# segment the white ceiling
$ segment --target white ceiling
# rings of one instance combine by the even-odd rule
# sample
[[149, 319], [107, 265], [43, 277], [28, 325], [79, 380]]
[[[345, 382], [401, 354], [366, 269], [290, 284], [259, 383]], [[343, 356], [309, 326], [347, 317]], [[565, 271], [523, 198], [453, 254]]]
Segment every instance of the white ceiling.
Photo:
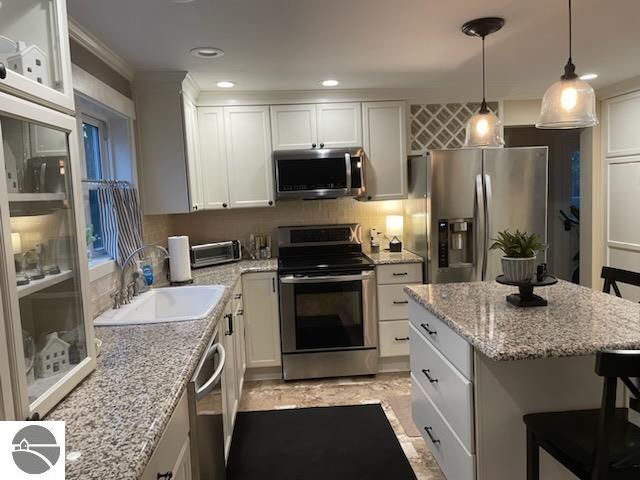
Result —
[[[188, 70], [204, 90], [218, 90], [214, 83], [219, 80], [232, 80], [238, 83], [237, 90], [304, 90], [321, 88], [318, 82], [329, 77], [341, 80], [340, 88], [425, 88], [446, 96], [457, 95], [473, 98], [480, 95], [480, 41], [463, 35], [459, 27], [467, 20], [484, 16], [503, 16], [506, 20], [505, 28], [487, 39], [488, 97], [493, 98], [534, 98], [540, 96], [548, 85], [561, 75], [567, 55], [567, 1], [558, 0], [196, 0], [190, 3], [173, 3], [169, 0], [68, 0], [69, 14], [138, 70]], [[597, 72], [600, 78], [592, 82], [596, 88], [640, 75], [640, 26], [640, 0], [574, 0], [574, 60], [578, 73]], [[188, 51], [195, 46], [214, 46], [225, 50], [225, 56], [216, 60], [196, 59]]]

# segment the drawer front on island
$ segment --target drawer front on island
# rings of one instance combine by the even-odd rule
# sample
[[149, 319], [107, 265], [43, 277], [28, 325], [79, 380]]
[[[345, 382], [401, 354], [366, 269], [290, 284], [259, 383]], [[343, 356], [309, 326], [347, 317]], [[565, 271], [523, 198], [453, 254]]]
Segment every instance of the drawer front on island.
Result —
[[459, 372], [412, 324], [410, 328], [411, 370], [413, 378], [418, 381], [420, 385], [431, 401], [435, 404], [468, 451], [474, 452], [473, 411], [473, 394], [472, 383]]
[[444, 322], [437, 318], [414, 300], [409, 299], [409, 316], [411, 324], [433, 345], [442, 353], [444, 357], [460, 371], [468, 380], [472, 379], [472, 371], [473, 354], [471, 345], [447, 326]]
[[379, 323], [380, 353], [380, 357], [396, 357], [409, 355], [409, 324], [408, 320], [396, 320], [394, 321], [383, 321]]
[[396, 284], [392, 285], [378, 285], [378, 300], [379, 320], [389, 320], [408, 319], [408, 296], [404, 291], [405, 284]]
[[475, 480], [475, 457], [466, 450], [442, 415], [421, 387], [417, 378], [412, 373], [412, 413], [414, 422], [421, 433], [431, 452], [448, 480]]
[[406, 285], [414, 283], [422, 283], [422, 263], [413, 263], [410, 264], [379, 265], [376, 270], [377, 272], [377, 281], [379, 285], [396, 284], [401, 284]]

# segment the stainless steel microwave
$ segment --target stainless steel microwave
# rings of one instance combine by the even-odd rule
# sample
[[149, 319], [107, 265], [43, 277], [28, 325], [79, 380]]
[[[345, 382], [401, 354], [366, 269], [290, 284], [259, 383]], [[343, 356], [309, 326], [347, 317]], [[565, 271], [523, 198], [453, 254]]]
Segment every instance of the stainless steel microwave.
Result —
[[319, 149], [275, 151], [274, 158], [276, 193], [276, 199], [314, 199], [348, 197], [358, 197], [364, 194], [365, 190], [364, 176], [365, 160], [365, 153], [361, 147], [337, 149]]
[[191, 266], [194, 268], [221, 264], [241, 260], [241, 244], [239, 240], [226, 241], [190, 246], [190, 254]]

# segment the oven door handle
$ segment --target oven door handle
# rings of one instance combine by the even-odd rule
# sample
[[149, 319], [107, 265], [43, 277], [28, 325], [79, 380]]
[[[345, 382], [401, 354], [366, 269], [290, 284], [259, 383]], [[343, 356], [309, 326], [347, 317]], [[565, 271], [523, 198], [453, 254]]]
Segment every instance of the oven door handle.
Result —
[[375, 271], [368, 271], [361, 274], [349, 275], [319, 276], [310, 276], [296, 277], [292, 275], [284, 276], [280, 277], [280, 282], [284, 284], [318, 283], [329, 283], [344, 282], [368, 280], [375, 276]]

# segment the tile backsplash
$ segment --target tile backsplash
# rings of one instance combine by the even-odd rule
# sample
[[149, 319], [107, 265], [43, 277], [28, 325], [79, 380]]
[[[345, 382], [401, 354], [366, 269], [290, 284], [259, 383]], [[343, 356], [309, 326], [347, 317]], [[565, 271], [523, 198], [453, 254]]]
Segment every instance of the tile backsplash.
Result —
[[272, 208], [241, 209], [206, 211], [190, 214], [170, 215], [170, 230], [176, 235], [189, 235], [191, 243], [202, 243], [215, 240], [239, 239], [244, 245], [248, 245], [250, 233], [264, 233], [271, 234], [273, 239], [274, 255], [277, 255], [276, 234], [278, 226], [350, 223], [360, 223], [363, 227], [363, 241], [366, 241], [367, 229], [376, 228], [384, 233], [387, 215], [401, 215], [403, 211], [403, 201], [362, 202], [351, 199], [337, 199], [333, 200], [297, 201], [280, 201]]

